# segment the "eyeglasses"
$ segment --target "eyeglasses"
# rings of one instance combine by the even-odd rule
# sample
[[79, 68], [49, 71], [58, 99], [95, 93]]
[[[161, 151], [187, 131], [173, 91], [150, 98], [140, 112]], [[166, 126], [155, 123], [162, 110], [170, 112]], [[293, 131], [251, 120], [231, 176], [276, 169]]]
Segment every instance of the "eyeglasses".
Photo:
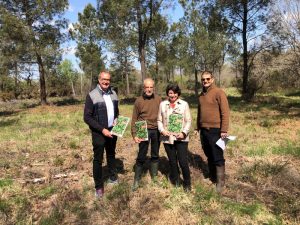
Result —
[[203, 78], [201, 79], [202, 83], [204, 81], [210, 81], [212, 79], [210, 78]]

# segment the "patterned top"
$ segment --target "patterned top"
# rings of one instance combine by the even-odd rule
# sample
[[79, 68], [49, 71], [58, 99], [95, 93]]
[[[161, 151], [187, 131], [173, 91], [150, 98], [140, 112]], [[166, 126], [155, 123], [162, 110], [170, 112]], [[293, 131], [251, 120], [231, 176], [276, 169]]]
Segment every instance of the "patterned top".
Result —
[[[160, 103], [160, 104], [157, 123], [158, 123], [158, 130], [161, 132], [165, 130], [168, 130], [169, 116], [172, 114], [179, 114], [183, 116], [183, 125], [182, 132], [187, 136], [183, 139], [178, 140], [179, 141], [183, 141], [188, 142], [189, 140], [189, 131], [191, 127], [191, 122], [192, 120], [190, 111], [188, 103], [183, 100], [179, 99], [175, 101], [175, 106], [173, 109], [170, 105], [170, 104], [169, 100], [166, 100]], [[176, 137], [172, 135], [169, 136], [171, 137], [166, 137], [162, 135], [161, 136], [161, 140], [163, 143], [167, 143], [172, 144], [177, 140]]]

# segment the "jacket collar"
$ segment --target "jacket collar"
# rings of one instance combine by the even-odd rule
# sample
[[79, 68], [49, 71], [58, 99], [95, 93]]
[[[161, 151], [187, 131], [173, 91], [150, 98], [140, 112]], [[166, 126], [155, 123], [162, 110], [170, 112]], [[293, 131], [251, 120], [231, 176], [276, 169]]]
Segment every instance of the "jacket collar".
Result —
[[143, 96], [142, 94], [144, 100], [145, 99], [150, 99], [154, 98], [154, 93], [150, 96], [146, 95], [143, 91]]
[[205, 95], [210, 91], [216, 87], [214, 83], [212, 84], [211, 85], [206, 91], [203, 87], [202, 90], [201, 95]]
[[[181, 104], [181, 101], [182, 100], [178, 99], [173, 103], [176, 105]], [[171, 104], [169, 100], [168, 99], [166, 104], [169, 105]]]
[[106, 91], [102, 90], [99, 84], [98, 83], [97, 88], [101, 95], [108, 94], [112, 94], [112, 91], [110, 86]]

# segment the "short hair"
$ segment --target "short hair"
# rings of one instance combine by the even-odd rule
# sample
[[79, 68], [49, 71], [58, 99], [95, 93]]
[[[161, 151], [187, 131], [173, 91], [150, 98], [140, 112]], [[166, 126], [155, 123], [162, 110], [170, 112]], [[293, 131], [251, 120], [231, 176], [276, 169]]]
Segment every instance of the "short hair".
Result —
[[213, 79], [214, 77], [214, 76], [212, 72], [207, 70], [206, 70], [201, 73], [201, 77], [205, 74], [209, 74]]
[[111, 76], [110, 72], [106, 71], [101, 71], [98, 76], [98, 78], [100, 78], [102, 74], [109, 74]]
[[149, 81], [152, 82], [153, 86], [155, 82], [154, 81], [152, 78], [145, 78], [143, 82], [143, 86], [145, 86], [145, 83]]
[[174, 93], [177, 93], [179, 97], [181, 94], [181, 90], [178, 85], [179, 84], [168, 84], [166, 88], [166, 95], [168, 95], [168, 93], [171, 89]]

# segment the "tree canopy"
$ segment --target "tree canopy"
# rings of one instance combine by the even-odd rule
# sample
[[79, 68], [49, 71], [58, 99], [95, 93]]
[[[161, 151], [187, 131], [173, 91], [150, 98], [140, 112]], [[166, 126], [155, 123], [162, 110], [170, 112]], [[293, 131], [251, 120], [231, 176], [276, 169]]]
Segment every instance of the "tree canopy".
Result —
[[[0, 88], [2, 99], [13, 98], [35, 97], [38, 92], [42, 104], [47, 104], [47, 96], [84, 94], [97, 84], [97, 76], [101, 70], [111, 70], [113, 83], [127, 96], [138, 92], [139, 86], [146, 77], [152, 77], [157, 83], [180, 82], [183, 87], [193, 91], [197, 97], [200, 88], [199, 75], [204, 70], [212, 71], [216, 76], [219, 85], [234, 85], [239, 88], [245, 100], [251, 100], [257, 92], [272, 88], [277, 90], [284, 89], [285, 85], [277, 81], [289, 77], [289, 87], [297, 89], [299, 85], [299, 9], [299, 3], [295, 0], [198, 0], [181, 0], [177, 1], [163, 0], [114, 0], [108, 1], [98, 0], [96, 7], [89, 3], [78, 15], [78, 21], [72, 24], [73, 29], [66, 30], [68, 20], [63, 16], [68, 7], [68, 1], [38, 0], [9, 0], [0, 2]], [[62, 43], [72, 40], [76, 42], [75, 53], [82, 73], [74, 71], [69, 61], [62, 61], [64, 47]], [[170, 14], [174, 6], [183, 10], [183, 16], [175, 21]], [[60, 81], [65, 80], [68, 84], [67, 91], [60, 87]]]

